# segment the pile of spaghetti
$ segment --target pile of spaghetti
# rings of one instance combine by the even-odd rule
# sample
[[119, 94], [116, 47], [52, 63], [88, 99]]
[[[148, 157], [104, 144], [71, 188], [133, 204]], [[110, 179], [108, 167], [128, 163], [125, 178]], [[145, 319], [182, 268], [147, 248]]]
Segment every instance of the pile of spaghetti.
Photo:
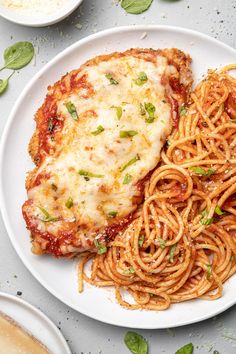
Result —
[[[165, 310], [173, 303], [180, 302], [196, 298], [202, 298], [211, 300], [219, 298], [222, 294], [222, 284], [236, 272], [236, 79], [227, 74], [229, 70], [236, 69], [236, 65], [231, 65], [219, 71], [209, 72], [208, 76], [198, 85], [192, 94], [189, 105], [181, 108], [179, 125], [169, 137], [165, 147], [162, 151], [160, 163], [145, 186], [145, 198], [133, 221], [126, 230], [109, 243], [106, 253], [98, 255], [85, 254], [81, 259], [79, 267], [79, 291], [83, 290], [83, 280], [98, 287], [115, 287], [116, 298], [120, 305], [130, 309]], [[92, 258], [91, 276], [87, 275], [84, 269], [85, 265]], [[132, 295], [133, 300], [128, 302], [126, 292]]]

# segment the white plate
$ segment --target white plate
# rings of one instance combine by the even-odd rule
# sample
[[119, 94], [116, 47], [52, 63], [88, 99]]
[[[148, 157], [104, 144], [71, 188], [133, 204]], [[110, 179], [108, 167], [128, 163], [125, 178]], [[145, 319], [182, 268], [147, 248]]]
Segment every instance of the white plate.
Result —
[[83, 0], [67, 0], [59, 9], [50, 14], [43, 14], [37, 13], [28, 15], [26, 11], [20, 10], [15, 10], [7, 8], [0, 4], [0, 16], [1, 16], [10, 21], [19, 24], [32, 27], [42, 27], [57, 23], [62, 20], [68, 16], [81, 4]]
[[14, 296], [4, 293], [0, 292], [0, 310], [13, 319], [21, 325], [32, 334], [40, 341], [49, 349], [51, 353], [56, 354], [71, 354], [70, 350], [67, 343], [58, 328], [53, 324], [51, 320], [47, 317], [40, 311], [28, 303]]
[[[31, 81], [23, 91], [14, 107], [8, 120], [2, 140], [0, 162], [1, 183], [0, 187], [2, 215], [10, 238], [18, 254], [26, 266], [43, 286], [63, 302], [80, 312], [95, 319], [112, 324], [128, 327], [143, 328], [165, 328], [183, 325], [203, 320], [223, 311], [235, 304], [236, 282], [236, 277], [232, 278], [225, 284], [222, 298], [215, 301], [196, 300], [174, 305], [165, 312], [131, 311], [121, 308], [115, 301], [113, 291], [87, 286], [85, 292], [80, 296], [77, 292], [77, 287], [75, 263], [67, 260], [58, 260], [48, 257], [38, 257], [33, 255], [30, 250], [29, 234], [21, 214], [21, 206], [26, 198], [26, 194], [24, 185], [26, 172], [33, 167], [27, 152], [28, 142], [35, 128], [33, 116], [45, 97], [47, 86], [55, 82], [65, 73], [80, 66], [86, 60], [99, 54], [120, 51], [133, 47], [151, 47], [155, 48], [174, 47], [182, 49], [191, 54], [193, 61], [194, 78], [200, 80], [202, 76], [210, 68], [216, 68], [236, 61], [236, 51], [222, 43], [202, 34], [189, 30], [178, 28], [161, 26], [125, 27], [108, 30], [88, 37], [71, 46], [61, 53], [43, 68]], [[142, 40], [144, 32], [148, 35]]]

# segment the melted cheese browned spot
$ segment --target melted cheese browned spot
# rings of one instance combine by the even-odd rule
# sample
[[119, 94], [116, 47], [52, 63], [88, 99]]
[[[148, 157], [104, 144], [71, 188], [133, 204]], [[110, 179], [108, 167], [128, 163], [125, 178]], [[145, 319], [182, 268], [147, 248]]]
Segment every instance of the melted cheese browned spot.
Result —
[[[178, 104], [182, 104], [192, 82], [189, 67], [190, 59], [179, 51], [179, 61], [170, 62], [170, 51], [132, 50], [125, 53], [118, 53], [108, 56], [99, 57], [89, 62], [76, 71], [69, 74], [51, 88], [43, 106], [36, 115], [37, 129], [30, 147], [34, 159], [38, 166], [29, 176], [27, 182], [28, 200], [23, 207], [23, 214], [33, 239], [33, 250], [38, 254], [49, 252], [57, 256], [65, 255], [69, 256], [88, 249], [94, 250], [94, 238], [103, 239], [113, 236], [127, 224], [141, 199], [143, 190], [140, 183], [157, 164], [160, 157], [160, 152], [167, 135], [171, 132], [173, 113], [177, 115], [170, 103], [170, 99]], [[173, 90], [170, 79], [175, 79], [175, 86], [179, 83], [181, 90]]]

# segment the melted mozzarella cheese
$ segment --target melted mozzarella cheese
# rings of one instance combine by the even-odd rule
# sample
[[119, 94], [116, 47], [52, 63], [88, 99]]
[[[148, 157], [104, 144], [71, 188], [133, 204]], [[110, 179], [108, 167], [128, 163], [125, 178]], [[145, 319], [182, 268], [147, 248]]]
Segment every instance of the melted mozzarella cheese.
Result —
[[[60, 217], [69, 222], [76, 220], [81, 226], [80, 232], [89, 236], [96, 236], [97, 231], [107, 226], [111, 216], [117, 213], [116, 218], [122, 218], [133, 212], [136, 207], [133, 201], [138, 192], [137, 187], [137, 182], [142, 179], [157, 165], [165, 138], [171, 128], [171, 110], [165, 99], [165, 89], [160, 79], [169, 69], [174, 70], [168, 66], [166, 58], [158, 56], [155, 62], [148, 61], [130, 56], [101, 61], [98, 65], [85, 67], [79, 75], [87, 75], [87, 80], [93, 88], [94, 92], [89, 98], [83, 98], [80, 92], [69, 96], [60, 101], [58, 105], [58, 115], [64, 118], [64, 125], [62, 133], [62, 140], [55, 154], [47, 157], [38, 170], [38, 174], [43, 172], [50, 175], [49, 179], [29, 191], [29, 198], [34, 201], [34, 205], [43, 207], [47, 212], [56, 217]], [[142, 116], [140, 106], [151, 102], [155, 107], [155, 118], [153, 123], [147, 123], [148, 113]], [[42, 231], [46, 229], [56, 235], [61, 222], [47, 223], [42, 222], [40, 227]], [[73, 103], [78, 114], [78, 120], [74, 120], [66, 108], [67, 101]], [[147, 75], [147, 81], [140, 86], [134, 82], [142, 71]], [[138, 132], [133, 137], [121, 138], [120, 131], [132, 131]], [[86, 178], [79, 174], [80, 169], [99, 176]], [[103, 126], [103, 131], [97, 135], [92, 134], [99, 126]], [[119, 83], [113, 85], [106, 76], [108, 74]], [[66, 207], [67, 198], [74, 200], [71, 208]], [[130, 180], [129, 184], [124, 184], [125, 174], [129, 175]], [[42, 213], [39, 208], [35, 211], [39, 218], [43, 217]], [[123, 170], [124, 166], [135, 158], [139, 158]], [[121, 118], [117, 113], [117, 106], [122, 112]], [[52, 190], [52, 184], [57, 185], [57, 190]]]

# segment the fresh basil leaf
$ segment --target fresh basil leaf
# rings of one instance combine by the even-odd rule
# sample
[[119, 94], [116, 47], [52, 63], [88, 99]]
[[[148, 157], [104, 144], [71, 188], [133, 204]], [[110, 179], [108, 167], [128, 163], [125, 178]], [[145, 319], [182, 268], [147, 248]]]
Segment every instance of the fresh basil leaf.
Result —
[[87, 177], [102, 178], [105, 176], [100, 174], [95, 174], [91, 172], [83, 170], [84, 169], [82, 169], [78, 171], [79, 175], [89, 178]]
[[210, 280], [212, 273], [212, 265], [208, 264], [210, 265], [207, 265], [207, 280]]
[[153, 104], [149, 102], [150, 103], [145, 103], [145, 110], [146, 110], [148, 114], [148, 118], [146, 118], [146, 122], [149, 123], [153, 123], [153, 122], [155, 119], [155, 113], [156, 109], [154, 105]]
[[192, 354], [193, 352], [193, 350], [194, 348], [192, 343], [188, 343], [190, 344], [187, 344], [179, 349], [180, 350], [177, 350], [175, 354]]
[[99, 254], [103, 254], [107, 252], [107, 248], [105, 244], [100, 243], [98, 240], [94, 240], [94, 244], [97, 249], [97, 253]]
[[172, 263], [174, 262], [174, 255], [177, 245], [178, 244], [175, 244], [171, 246], [170, 253], [169, 262]]
[[66, 202], [65, 205], [69, 210], [73, 205], [74, 203], [73, 204], [73, 199], [70, 197], [69, 197]]
[[34, 48], [31, 42], [18, 42], [13, 45], [5, 49], [4, 54], [4, 68], [13, 69], [15, 70], [20, 69], [27, 65], [32, 59], [34, 55]]
[[180, 112], [180, 117], [185, 116], [187, 114], [187, 110], [185, 106], [184, 105], [180, 107], [180, 111], [179, 114]]
[[218, 215], [220, 216], [224, 214], [224, 213], [218, 205], [215, 207], [215, 208], [214, 212]]
[[141, 246], [142, 248], [144, 241], [144, 235], [140, 235], [138, 242], [140, 248]]
[[122, 8], [128, 13], [133, 14], [140, 14], [144, 12], [149, 8], [152, 3], [153, 0], [122, 0], [121, 3]]
[[131, 130], [127, 131], [120, 131], [120, 138], [125, 138], [132, 137], [138, 134], [138, 132], [134, 130]]
[[109, 218], [115, 218], [117, 216], [118, 212], [116, 211], [112, 211], [107, 214]]
[[106, 74], [105, 77], [109, 80], [111, 85], [118, 85], [119, 84], [118, 81], [117, 81], [113, 78], [111, 74]]
[[200, 223], [203, 225], [209, 225], [213, 223], [214, 219], [212, 218], [208, 218], [208, 212], [205, 210], [203, 210], [202, 215], [202, 219], [201, 217]]
[[216, 172], [215, 171], [215, 170], [211, 168], [209, 168], [206, 172], [206, 170], [199, 166], [195, 167], [190, 167], [189, 170], [193, 171], [195, 174], [204, 176], [209, 177]]
[[139, 86], [141, 86], [145, 84], [148, 80], [148, 78], [145, 72], [140, 72], [137, 79], [134, 80], [134, 83]]
[[131, 175], [127, 173], [124, 178], [123, 180], [123, 184], [129, 184], [131, 182], [132, 178], [132, 176]]
[[98, 135], [104, 131], [104, 127], [100, 125], [99, 125], [96, 130], [91, 133], [96, 136], [97, 135]]
[[0, 95], [1, 95], [7, 90], [8, 84], [8, 79], [2, 80], [1, 78], [0, 80]]
[[65, 104], [65, 105], [72, 118], [75, 120], [78, 120], [78, 116], [77, 111], [75, 105], [71, 102], [70, 101]]
[[139, 334], [135, 332], [128, 331], [125, 336], [124, 339], [124, 341], [128, 349], [134, 354], [147, 354], [148, 352], [148, 344], [144, 337]]
[[161, 248], [162, 249], [164, 249], [166, 245], [165, 240], [164, 240], [160, 238], [159, 237], [158, 241]]
[[121, 172], [123, 172], [126, 168], [130, 166], [139, 160], [140, 160], [140, 158], [138, 154], [133, 158], [121, 168]]

